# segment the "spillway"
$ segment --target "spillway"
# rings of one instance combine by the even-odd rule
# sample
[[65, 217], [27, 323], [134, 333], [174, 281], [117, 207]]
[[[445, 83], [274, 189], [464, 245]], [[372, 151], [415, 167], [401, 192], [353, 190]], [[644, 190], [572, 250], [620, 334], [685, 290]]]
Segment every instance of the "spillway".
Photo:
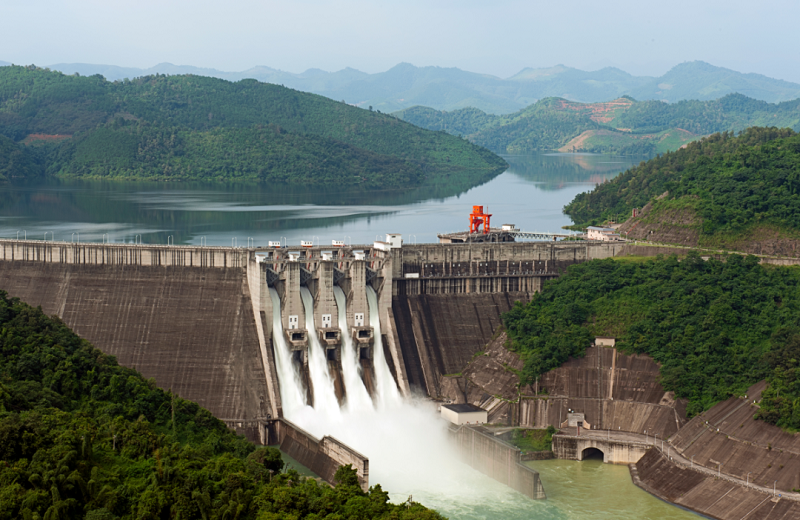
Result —
[[291, 416], [307, 406], [306, 392], [303, 386], [298, 364], [293, 361], [291, 352], [283, 334], [283, 328], [281, 320], [281, 304], [278, 292], [270, 286], [269, 293], [272, 301], [275, 361], [278, 374], [282, 405], [285, 415]]
[[388, 366], [383, 347], [380, 324], [377, 294], [371, 286], [366, 286], [370, 325], [373, 329], [374, 334], [373, 363], [375, 375], [376, 387], [376, 399], [379, 406], [383, 409], [390, 407], [398, 406], [402, 401], [397, 385]]
[[346, 318], [346, 297], [341, 287], [335, 286], [333, 290], [338, 310], [339, 327], [342, 332], [342, 348], [341, 361], [347, 397], [346, 405], [349, 410], [370, 410], [373, 406], [373, 402], [362, 379], [361, 368], [359, 361], [359, 352], [356, 351]]
[[300, 292], [305, 312], [308, 341], [308, 364], [313, 394], [313, 405], [314, 409], [333, 418], [340, 416], [340, 408], [334, 385], [334, 380], [329, 370], [326, 352], [320, 343], [316, 333], [314, 318], [313, 298], [307, 287], [301, 287]]

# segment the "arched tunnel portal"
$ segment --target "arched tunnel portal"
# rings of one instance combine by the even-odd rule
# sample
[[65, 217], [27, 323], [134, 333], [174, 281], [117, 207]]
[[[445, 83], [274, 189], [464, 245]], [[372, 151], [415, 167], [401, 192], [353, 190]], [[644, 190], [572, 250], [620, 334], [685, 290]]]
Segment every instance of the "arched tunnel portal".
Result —
[[588, 447], [581, 451], [581, 456], [579, 460], [598, 460], [605, 461], [605, 455], [603, 451], [595, 447]]

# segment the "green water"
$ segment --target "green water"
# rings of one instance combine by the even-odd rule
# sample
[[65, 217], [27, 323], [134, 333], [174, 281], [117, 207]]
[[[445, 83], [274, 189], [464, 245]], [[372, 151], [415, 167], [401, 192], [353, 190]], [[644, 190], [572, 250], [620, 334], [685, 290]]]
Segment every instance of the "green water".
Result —
[[[697, 520], [701, 516], [662, 501], [633, 485], [627, 466], [604, 464], [599, 460], [576, 461], [550, 460], [525, 463], [539, 472], [547, 495], [547, 500], [534, 501], [465, 466], [458, 481], [443, 483], [436, 492], [415, 491], [413, 495], [414, 500], [434, 509], [450, 519], [489, 520], [576, 520], [592, 519], [637, 520]], [[393, 502], [403, 502], [408, 496], [399, 493], [390, 495]]]
[[603, 464], [600, 460], [575, 461], [557, 460], [527, 462], [527, 464], [539, 472], [548, 498], [543, 513], [529, 516], [527, 518], [556, 519], [650, 519], [673, 520], [692, 519], [697, 520], [700, 516], [665, 502], [636, 487], [632, 482], [628, 467], [624, 465]]

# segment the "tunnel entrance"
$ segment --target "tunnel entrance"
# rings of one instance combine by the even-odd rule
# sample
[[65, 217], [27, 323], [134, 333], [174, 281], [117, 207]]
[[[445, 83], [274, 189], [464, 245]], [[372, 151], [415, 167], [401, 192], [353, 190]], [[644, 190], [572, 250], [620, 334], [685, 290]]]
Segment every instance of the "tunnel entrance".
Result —
[[581, 458], [582, 461], [589, 460], [599, 460], [602, 462], [604, 459], [604, 453], [597, 448], [591, 447], [583, 450]]

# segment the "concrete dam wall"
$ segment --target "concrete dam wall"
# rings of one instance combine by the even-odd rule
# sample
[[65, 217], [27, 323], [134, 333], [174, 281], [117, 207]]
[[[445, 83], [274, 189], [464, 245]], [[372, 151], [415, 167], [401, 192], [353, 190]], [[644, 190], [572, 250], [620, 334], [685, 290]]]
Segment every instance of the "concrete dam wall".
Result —
[[[207, 255], [187, 250], [175, 251], [165, 248], [153, 248], [150, 252], [123, 246], [80, 245], [43, 246], [35, 243], [28, 247], [3, 242], [0, 250], [5, 261], [0, 261], [0, 288], [51, 315], [57, 315], [77, 333], [108, 354], [115, 355], [119, 363], [137, 370], [160, 386], [198, 403], [223, 420], [243, 422], [267, 417], [274, 412], [265, 375], [246, 274], [246, 263], [240, 251], [214, 251]], [[258, 431], [250, 433], [258, 440]]]
[[[526, 300], [547, 281], [574, 263], [613, 255], [620, 246], [604, 244], [552, 244], [432, 245], [397, 248], [372, 247], [335, 249], [253, 250], [238, 248], [101, 244], [0, 240], [0, 289], [61, 318], [72, 329], [124, 365], [135, 368], [161, 386], [198, 403], [257, 443], [293, 438], [270, 423], [283, 415], [275, 364], [271, 290], [279, 294], [281, 326], [299, 364], [304, 363], [310, 333], [326, 346], [331, 371], [341, 370], [339, 350], [344, 333], [353, 338], [360, 352], [362, 366], [369, 373], [374, 345], [380, 344], [398, 388], [407, 396], [413, 389], [437, 397], [442, 375], [458, 369], [488, 343], [500, 323], [500, 315], [518, 300]], [[301, 286], [312, 294], [315, 330], [305, 330], [305, 309], [300, 297]], [[365, 288], [375, 289], [381, 336], [371, 324]], [[346, 296], [346, 328], [338, 325], [334, 287], [340, 288]], [[352, 462], [343, 450], [328, 450], [324, 455], [339, 463]], [[320, 451], [308, 447], [296, 452], [310, 454], [309, 465]]]

